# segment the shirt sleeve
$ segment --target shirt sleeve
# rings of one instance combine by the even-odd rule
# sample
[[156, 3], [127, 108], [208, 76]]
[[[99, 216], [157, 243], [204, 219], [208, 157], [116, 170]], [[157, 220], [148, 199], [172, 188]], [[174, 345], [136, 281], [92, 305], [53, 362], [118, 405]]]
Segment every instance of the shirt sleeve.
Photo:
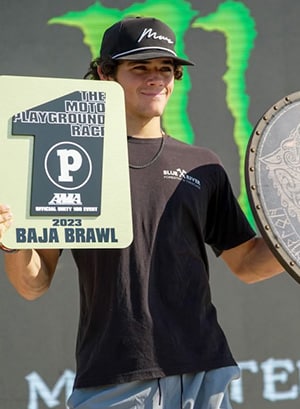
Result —
[[226, 172], [222, 166], [217, 166], [215, 176], [215, 187], [208, 206], [206, 233], [205, 242], [211, 246], [215, 254], [218, 256], [225, 250], [235, 247], [253, 238], [256, 234], [250, 225], [237, 200], [234, 194]]

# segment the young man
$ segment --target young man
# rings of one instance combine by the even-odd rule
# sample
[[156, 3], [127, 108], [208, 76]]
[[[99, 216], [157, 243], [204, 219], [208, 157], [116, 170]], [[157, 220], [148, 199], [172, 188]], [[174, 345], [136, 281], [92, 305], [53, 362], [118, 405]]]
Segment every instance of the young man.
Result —
[[[238, 369], [216, 317], [216, 311], [211, 301], [205, 243], [211, 245], [217, 256], [221, 256], [233, 272], [243, 281], [249, 283], [265, 279], [280, 273], [283, 269], [261, 238], [256, 238], [232, 193], [228, 179], [216, 155], [206, 149], [185, 144], [165, 135], [161, 128], [161, 118], [174, 87], [175, 79], [181, 79], [183, 65], [193, 65], [190, 61], [180, 59], [174, 51], [175, 37], [170, 28], [160, 21], [152, 18], [128, 18], [114, 25], [105, 32], [99, 58], [92, 62], [86, 78], [117, 81], [123, 87], [125, 95], [133, 216], [134, 240], [128, 248], [103, 250], [91, 249], [72, 250], [79, 274], [81, 309], [76, 353], [77, 367], [74, 391], [69, 401], [69, 407], [76, 409], [160, 409], [230, 409], [227, 386], [238, 374]], [[61, 253], [57, 249], [43, 250], [23, 250], [5, 254], [6, 271], [10, 280], [20, 294], [28, 299], [36, 299], [49, 288]], [[12, 215], [8, 207], [0, 205], [0, 240], [12, 221]], [[180, 169], [185, 175], [181, 178], [171, 177], [173, 169]]]

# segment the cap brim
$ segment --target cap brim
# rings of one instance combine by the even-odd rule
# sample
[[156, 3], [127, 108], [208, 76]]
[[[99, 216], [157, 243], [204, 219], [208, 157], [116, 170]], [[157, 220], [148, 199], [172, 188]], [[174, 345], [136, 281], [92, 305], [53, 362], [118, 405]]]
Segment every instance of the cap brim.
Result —
[[133, 60], [131, 61], [140, 60], [145, 60], [159, 58], [164, 58], [164, 57], [173, 59], [174, 61], [180, 65], [186, 65], [193, 66], [196, 64], [191, 61], [179, 58], [180, 57], [175, 56], [171, 53], [168, 53], [164, 51], [158, 50], [153, 50], [149, 51], [145, 51], [137, 52], [130, 54], [128, 54], [114, 58], [117, 60]]

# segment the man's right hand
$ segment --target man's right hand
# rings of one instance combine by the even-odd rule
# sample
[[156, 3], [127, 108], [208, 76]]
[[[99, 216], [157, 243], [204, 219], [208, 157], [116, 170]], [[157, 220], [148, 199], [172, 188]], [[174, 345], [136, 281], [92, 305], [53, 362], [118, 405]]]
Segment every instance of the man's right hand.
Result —
[[11, 225], [13, 220], [13, 217], [10, 209], [9, 206], [2, 204], [0, 204], [0, 243], [2, 242], [4, 234]]

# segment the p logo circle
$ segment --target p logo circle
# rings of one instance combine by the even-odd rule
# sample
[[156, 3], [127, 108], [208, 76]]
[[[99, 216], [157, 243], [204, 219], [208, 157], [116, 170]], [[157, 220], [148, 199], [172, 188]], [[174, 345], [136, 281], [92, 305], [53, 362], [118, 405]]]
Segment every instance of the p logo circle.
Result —
[[56, 186], [64, 190], [75, 190], [80, 188], [87, 184], [92, 174], [92, 162], [90, 157], [86, 150], [81, 146], [73, 142], [61, 142], [52, 146], [48, 151], [45, 157], [44, 164], [45, 171], [49, 180]]

